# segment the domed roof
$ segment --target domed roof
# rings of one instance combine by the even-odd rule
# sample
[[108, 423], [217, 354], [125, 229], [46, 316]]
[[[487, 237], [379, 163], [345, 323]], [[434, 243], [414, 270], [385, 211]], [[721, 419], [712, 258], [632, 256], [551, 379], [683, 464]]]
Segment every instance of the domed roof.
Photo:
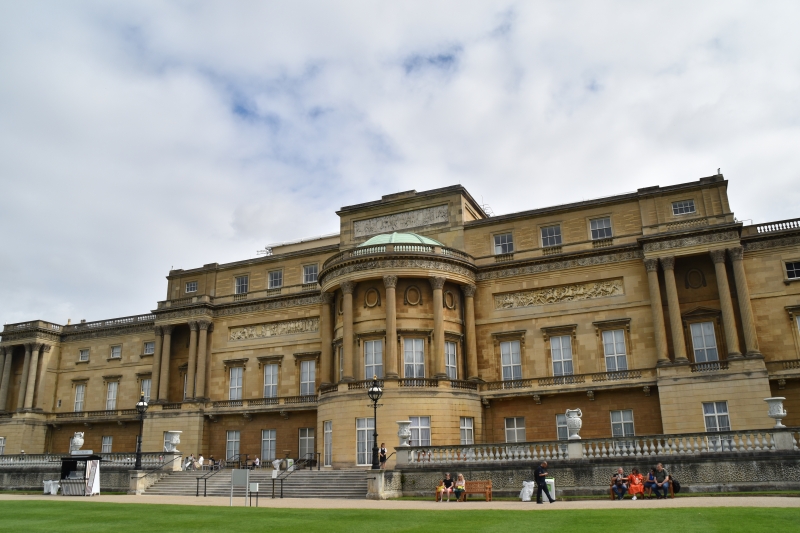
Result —
[[413, 233], [402, 233], [395, 232], [377, 235], [376, 235], [357, 247], [362, 247], [389, 244], [423, 244], [433, 246], [444, 246], [443, 244], [433, 239]]

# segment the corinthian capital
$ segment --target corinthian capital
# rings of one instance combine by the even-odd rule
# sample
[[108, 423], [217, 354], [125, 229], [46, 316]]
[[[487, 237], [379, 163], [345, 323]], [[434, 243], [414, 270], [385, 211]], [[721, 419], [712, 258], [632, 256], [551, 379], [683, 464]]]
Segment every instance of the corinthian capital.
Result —
[[166, 325], [162, 325], [161, 327], [164, 335], [171, 335], [172, 332], [174, 328], [174, 325], [170, 324]]
[[476, 290], [476, 286], [474, 285], [463, 285], [460, 287], [463, 293], [466, 298], [470, 298], [474, 297]]
[[326, 305], [329, 305], [333, 303], [334, 299], [334, 294], [329, 292], [322, 292], [321, 295], [322, 303]]
[[712, 259], [714, 263], [725, 263], [726, 257], [725, 250], [721, 249], [716, 250], [711, 250], [710, 253]]
[[741, 261], [743, 258], [743, 249], [740, 245], [739, 247], [735, 247], [730, 249], [728, 249], [728, 252], [732, 261]]
[[188, 324], [190, 331], [197, 331], [198, 329], [198, 322], [196, 321], [189, 321]]
[[438, 277], [431, 277], [430, 276], [429, 281], [434, 291], [435, 290], [441, 290], [443, 287], [445, 283], [446, 279], [445, 277], [440, 277], [436, 276]]
[[197, 320], [196, 323], [199, 330], [208, 330], [212, 327], [212, 322], [208, 320]]
[[398, 281], [398, 277], [393, 275], [387, 275], [383, 276], [383, 281], [386, 288], [396, 288]]
[[674, 270], [675, 261], [675, 257], [662, 257], [660, 260], [663, 269], [666, 270]]
[[345, 282], [341, 282], [340, 287], [343, 293], [346, 294], [353, 294], [357, 285], [356, 282], [350, 281], [343, 281]]
[[159, 337], [162, 336], [163, 333], [162, 328], [161, 326], [154, 326], [154, 332], [155, 336]]
[[658, 270], [658, 259], [652, 258], [648, 259], [645, 259], [644, 262], [647, 272], [657, 272]]

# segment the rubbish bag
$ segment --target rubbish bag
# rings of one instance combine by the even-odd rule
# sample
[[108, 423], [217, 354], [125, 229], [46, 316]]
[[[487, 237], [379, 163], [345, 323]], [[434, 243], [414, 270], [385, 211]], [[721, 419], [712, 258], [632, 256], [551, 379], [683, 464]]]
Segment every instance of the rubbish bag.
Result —
[[534, 491], [534, 481], [523, 481], [523, 486], [520, 495], [521, 501], [526, 502], [531, 502]]

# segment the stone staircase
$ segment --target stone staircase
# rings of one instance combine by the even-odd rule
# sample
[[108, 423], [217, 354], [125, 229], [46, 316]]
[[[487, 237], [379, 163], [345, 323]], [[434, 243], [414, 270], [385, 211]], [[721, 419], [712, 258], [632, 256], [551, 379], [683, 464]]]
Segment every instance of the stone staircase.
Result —
[[[297, 470], [289, 475], [283, 482], [283, 498], [291, 498], [362, 499], [366, 498], [369, 470]], [[198, 477], [202, 476], [204, 472], [188, 471], [178, 471], [164, 477], [144, 492], [148, 495], [195, 496]], [[207, 478], [206, 496], [225, 497], [230, 496], [231, 471], [227, 469]], [[250, 483], [259, 483], [260, 497], [272, 497], [272, 470], [268, 469], [250, 471]], [[245, 492], [244, 488], [234, 488], [234, 497], [244, 497]], [[275, 481], [275, 496], [280, 498], [280, 481]], [[203, 497], [204, 481], [200, 480], [200, 496]]]

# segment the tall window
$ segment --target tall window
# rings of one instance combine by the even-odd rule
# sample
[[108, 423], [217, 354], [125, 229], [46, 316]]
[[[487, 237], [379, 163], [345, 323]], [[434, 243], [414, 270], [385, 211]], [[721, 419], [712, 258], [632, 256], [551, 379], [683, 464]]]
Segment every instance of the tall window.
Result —
[[276, 270], [268, 272], [268, 288], [273, 289], [282, 287], [283, 278], [282, 275], [282, 270]]
[[496, 235], [494, 237], [494, 247], [496, 255], [510, 253], [514, 251], [513, 239], [511, 233], [506, 233], [508, 234]]
[[383, 359], [382, 355], [383, 351], [383, 347], [382, 340], [373, 340], [364, 342], [364, 349], [365, 371], [364, 378], [368, 380], [375, 376], [379, 378], [383, 378]]
[[693, 200], [683, 200], [683, 201], [672, 202], [673, 215], [678, 215], [687, 214], [696, 212], [695, 205]]
[[146, 355], [153, 355], [155, 351], [155, 342], [153, 341], [149, 341], [144, 343], [143, 350], [143, 354]]
[[553, 376], [573, 375], [573, 370], [571, 340], [571, 336], [557, 336], [550, 338], [551, 349], [553, 364]]
[[243, 367], [232, 367], [230, 370], [229, 395], [229, 400], [241, 400], [242, 398]]
[[731, 430], [727, 402], [723, 401], [721, 402], [714, 402], [702, 403], [706, 430], [708, 432], [722, 432]]
[[521, 366], [520, 345], [520, 341], [500, 342], [502, 375], [504, 381], [522, 379]]
[[316, 360], [305, 360], [301, 362], [300, 395], [313, 395], [315, 392], [315, 372]]
[[111, 381], [107, 383], [106, 410], [115, 410], [116, 408], [117, 394], [118, 390], [119, 382], [115, 381]]
[[75, 391], [74, 412], [82, 412], [84, 409], [84, 401], [86, 384], [76, 384], [75, 387]]
[[312, 265], [307, 265], [303, 266], [303, 284], [317, 283], [318, 267], [317, 263]]
[[324, 437], [323, 466], [332, 466], [332, 421], [324, 421], [323, 425]]
[[110, 358], [114, 359], [122, 357], [121, 356], [121, 345], [114, 345], [116, 346], [111, 346], [111, 349]]
[[445, 342], [445, 356], [446, 374], [449, 380], [457, 380], [457, 348], [455, 342]]
[[557, 436], [558, 440], [568, 440], [568, 429], [566, 415], [564, 414], [557, 414], [556, 418]]
[[424, 339], [404, 339], [404, 374], [406, 378], [424, 378]]
[[460, 445], [470, 445], [474, 444], [474, 418], [470, 417], [460, 417]]
[[800, 262], [786, 262], [787, 279], [796, 279], [800, 278]]
[[310, 454], [314, 454], [314, 428], [299, 428], [299, 451], [300, 453], [299, 458], [306, 458]]
[[276, 429], [267, 429], [262, 431], [262, 436], [261, 457], [262, 461], [271, 461], [276, 459]]
[[187, 398], [188, 390], [188, 373], [187, 373], [183, 375], [183, 398], [184, 402]]
[[83, 362], [88, 361], [89, 361], [89, 357], [90, 351], [89, 349], [81, 349], [79, 352], [79, 361]]
[[5, 437], [0, 437], [0, 456], [4, 455], [5, 443]]
[[560, 245], [562, 241], [560, 226], [555, 224], [554, 226], [550, 226], [541, 228], [542, 247], [547, 247]]
[[616, 410], [611, 412], [611, 417], [612, 437], [625, 437], [634, 436], [634, 431], [633, 410]]
[[236, 430], [228, 430], [226, 437], [226, 461], [232, 461], [238, 459], [240, 451], [240, 431]]
[[611, 372], [627, 370], [626, 349], [624, 334], [624, 330], [603, 331], [603, 341], [606, 366], [606, 371]]
[[374, 418], [356, 418], [357, 442], [357, 465], [371, 465], [371, 451], [373, 446]]
[[151, 378], [141, 379], [141, 391], [144, 397], [145, 402], [150, 403], [151, 392], [152, 382]]
[[191, 282], [186, 282], [185, 287], [185, 292], [188, 293], [192, 293], [197, 292], [198, 286], [198, 285], [197, 281], [189, 281]]
[[113, 437], [114, 436], [102, 436], [102, 444], [101, 453], [112, 453]]
[[340, 382], [343, 378], [344, 368], [343, 346], [339, 346], [338, 349], [339, 371], [339, 380]]
[[411, 422], [410, 428], [411, 432], [411, 437], [409, 443], [412, 446], [431, 446], [430, 417], [412, 417], [408, 418]]
[[248, 292], [249, 288], [249, 276], [239, 276], [235, 278], [235, 294], [244, 294]]
[[278, 374], [279, 366], [278, 364], [266, 364], [264, 367], [264, 389], [263, 398], [272, 398], [277, 397]]
[[526, 438], [525, 433], [525, 421], [524, 417], [515, 417], [511, 418], [505, 418], [506, 443], [525, 442]]
[[701, 323], [695, 323], [691, 324], [691, 331], [695, 363], [699, 363], [719, 360], [717, 349], [713, 322], [703, 322]]
[[590, 220], [591, 232], [591, 236], [592, 240], [608, 238], [612, 237], [610, 217], [601, 218]]

